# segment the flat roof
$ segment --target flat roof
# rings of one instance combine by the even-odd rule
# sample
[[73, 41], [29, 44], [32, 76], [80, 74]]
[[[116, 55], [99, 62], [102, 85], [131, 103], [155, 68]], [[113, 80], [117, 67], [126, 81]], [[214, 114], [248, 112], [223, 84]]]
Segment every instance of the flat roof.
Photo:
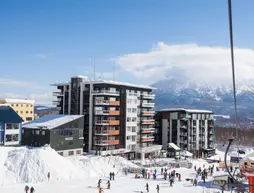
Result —
[[4, 100], [8, 103], [12, 103], [10, 104], [15, 103], [20, 103], [29, 104], [33, 104], [36, 102], [34, 100], [20, 99], [13, 99], [7, 98]]
[[170, 108], [166, 109], [158, 110], [158, 112], [169, 112], [180, 111], [184, 111], [190, 113], [206, 113], [213, 114], [213, 112], [208, 110], [193, 109], [178, 108]]
[[22, 128], [37, 129], [49, 129], [49, 130], [59, 126], [67, 123], [71, 121], [75, 120], [84, 116], [85, 115], [66, 115], [52, 114], [40, 118], [36, 120], [26, 123], [22, 125]]
[[[133, 84], [134, 83], [122, 82], [110, 80], [88, 80], [87, 77], [84, 76], [83, 79], [84, 79], [83, 83], [89, 84], [87, 83], [98, 84], [108, 84], [119, 85], [133, 87], [137, 88], [152, 89], [152, 90], [157, 89], [157, 88], [145, 85]], [[50, 85], [52, 86], [62, 86], [70, 84], [69, 82], [61, 82], [59, 83], [54, 83]], [[81, 78], [83, 77], [81, 76], [75, 76]]]
[[173, 143], [168, 143], [168, 145], [172, 148], [176, 150], [181, 150], [178, 146]]

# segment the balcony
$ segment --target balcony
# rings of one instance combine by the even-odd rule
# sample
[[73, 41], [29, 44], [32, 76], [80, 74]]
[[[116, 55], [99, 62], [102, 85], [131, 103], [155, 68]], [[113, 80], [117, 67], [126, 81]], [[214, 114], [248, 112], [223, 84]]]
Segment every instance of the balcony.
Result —
[[95, 140], [95, 145], [100, 146], [116, 145], [117, 145], [121, 142], [118, 140], [97, 140], [96, 142]]
[[142, 94], [143, 98], [146, 99], [155, 99], [155, 94]]
[[120, 121], [118, 120], [97, 120], [96, 122], [95, 120], [95, 125], [119, 125], [120, 123]]
[[149, 111], [143, 110], [142, 113], [143, 116], [154, 116], [155, 112], [156, 111]]
[[101, 111], [96, 110], [95, 113], [95, 115], [112, 115], [113, 116], [120, 115], [120, 111], [114, 110], [99, 110]]
[[119, 130], [106, 130], [104, 131], [95, 131], [95, 133], [93, 134], [98, 135], [119, 135]]
[[153, 119], [145, 119], [147, 120], [142, 120], [142, 124], [154, 124], [155, 122], [155, 120]]
[[141, 141], [143, 142], [154, 141], [154, 136], [148, 136], [144, 137], [141, 137]]
[[182, 133], [179, 134], [182, 136], [183, 136], [187, 137], [187, 133], [182, 132]]
[[120, 92], [119, 91], [115, 91], [107, 90], [101, 89], [103, 90], [94, 90], [93, 89], [92, 94], [97, 95], [110, 95], [113, 96], [111, 95], [115, 96], [119, 96], [120, 94]]
[[53, 101], [52, 104], [56, 106], [60, 105], [60, 101]]
[[191, 119], [191, 116], [189, 115], [185, 115], [181, 117], [181, 119], [186, 120]]
[[152, 108], [155, 107], [155, 103], [142, 102], [142, 107], [148, 107]]
[[155, 131], [155, 129], [153, 128], [142, 128], [141, 133], [154, 133]]
[[53, 92], [53, 96], [63, 96], [65, 95], [61, 92]]
[[118, 120], [108, 120], [108, 124], [111, 125], [119, 125], [120, 123], [120, 121]]
[[116, 101], [106, 100], [95, 100], [95, 105], [103, 105], [116, 106], [120, 106], [120, 101]]
[[180, 128], [185, 129], [187, 129], [187, 125], [181, 125]]

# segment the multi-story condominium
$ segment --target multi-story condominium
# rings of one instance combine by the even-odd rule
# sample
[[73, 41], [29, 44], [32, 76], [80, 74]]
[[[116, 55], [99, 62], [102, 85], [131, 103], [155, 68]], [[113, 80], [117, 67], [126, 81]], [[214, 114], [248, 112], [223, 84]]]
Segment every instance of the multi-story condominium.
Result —
[[154, 113], [155, 115], [153, 99], [155, 99], [155, 95], [151, 93], [154, 88], [147, 86], [137, 85], [113, 81], [95, 80], [88, 80], [88, 78], [83, 76], [78, 76], [76, 77], [72, 77], [70, 82], [53, 84], [59, 91], [53, 93], [53, 95], [57, 96], [57, 100], [53, 102], [59, 109], [61, 114], [71, 114], [75, 115], [80, 114], [85, 115], [84, 134], [84, 151], [93, 152], [102, 155], [126, 153], [130, 159], [136, 155], [142, 159], [149, 154], [160, 151], [161, 145], [153, 145], [154, 139]]
[[186, 150], [193, 153], [195, 157], [199, 157], [203, 154], [205, 156], [210, 156], [215, 153], [214, 144], [214, 120], [212, 115], [213, 113], [212, 111], [202, 110], [196, 110], [180, 108], [174, 108], [162, 110], [157, 112], [155, 117], [156, 121], [155, 128], [156, 128], [155, 135], [155, 141], [163, 145], [163, 149], [167, 148], [168, 143], [174, 143], [183, 150]]
[[0, 104], [0, 147], [1, 145], [6, 146], [15, 146], [20, 145], [21, 139], [21, 125], [23, 120], [22, 119], [9, 105], [4, 104]]
[[34, 120], [34, 105], [35, 101], [34, 100], [18, 99], [3, 99], [5, 100], [0, 100], [0, 104], [9, 104], [23, 120], [25, 122], [26, 122]]

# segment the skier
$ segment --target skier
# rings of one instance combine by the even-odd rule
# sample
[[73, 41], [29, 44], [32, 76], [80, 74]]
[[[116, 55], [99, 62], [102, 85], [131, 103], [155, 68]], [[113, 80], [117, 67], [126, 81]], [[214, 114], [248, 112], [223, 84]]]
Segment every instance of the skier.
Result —
[[128, 172], [126, 168], [125, 170], [125, 174], [127, 177]]
[[197, 178], [195, 178], [194, 181], [193, 186], [197, 186]]
[[113, 180], [115, 180], [115, 173], [113, 171], [112, 176]]
[[30, 193], [34, 193], [35, 191], [35, 190], [32, 186], [30, 189]]
[[232, 174], [233, 170], [233, 166], [230, 166], [230, 171]]
[[196, 164], [194, 167], [194, 171], [196, 171]]
[[112, 179], [112, 173], [110, 171], [109, 175], [111, 181]]
[[103, 192], [102, 188], [99, 188], [99, 193], [103, 193]]
[[174, 186], [173, 185], [173, 176], [171, 176], [170, 179], [170, 187]]
[[96, 187], [100, 188], [101, 182], [103, 180], [99, 179], [98, 184], [98, 186]]
[[146, 191], [149, 192], [149, 186], [147, 182], [146, 185]]
[[110, 180], [108, 180], [107, 185], [108, 185], [107, 188], [110, 189]]
[[163, 168], [161, 168], [161, 175], [163, 175]]
[[179, 172], [178, 177], [178, 181], [181, 181], [181, 174]]
[[202, 177], [202, 179], [205, 184], [205, 174], [203, 172], [201, 179]]
[[48, 178], [48, 182], [50, 179], [50, 172], [49, 171], [47, 176]]
[[26, 185], [24, 190], [25, 190], [26, 193], [28, 193], [29, 189], [29, 186]]
[[167, 173], [165, 171], [164, 176], [164, 180], [167, 180]]
[[155, 168], [154, 170], [155, 176], [157, 172], [157, 171]]
[[156, 188], [157, 192], [158, 193], [159, 193], [159, 186], [158, 184]]
[[149, 170], [147, 174], [148, 178], [149, 180], [150, 178], [150, 174]]

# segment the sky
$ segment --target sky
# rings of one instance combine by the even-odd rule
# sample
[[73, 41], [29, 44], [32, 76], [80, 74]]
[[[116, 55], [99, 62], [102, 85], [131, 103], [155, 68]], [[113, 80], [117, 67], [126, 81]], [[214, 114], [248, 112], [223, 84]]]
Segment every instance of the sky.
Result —
[[[71, 0], [46, 0], [40, 1], [28, 0], [24, 1], [16, 0], [0, 0], [0, 90], [0, 98], [27, 98], [36, 100], [37, 104], [52, 104], [52, 92], [54, 88], [49, 85], [56, 82], [68, 81], [71, 76], [84, 75], [93, 78], [93, 66], [95, 66], [96, 78], [112, 79], [115, 70], [115, 80], [141, 84], [151, 84], [166, 77], [184, 75], [197, 81], [207, 81], [211, 83], [227, 83], [231, 77], [229, 44], [228, 13], [227, 0], [163, 0], [159, 1], [149, 0]], [[253, 22], [254, 14], [253, 10], [254, 0], [232, 0], [234, 37], [236, 49], [236, 74], [237, 80], [250, 80], [254, 71], [254, 31]]]

